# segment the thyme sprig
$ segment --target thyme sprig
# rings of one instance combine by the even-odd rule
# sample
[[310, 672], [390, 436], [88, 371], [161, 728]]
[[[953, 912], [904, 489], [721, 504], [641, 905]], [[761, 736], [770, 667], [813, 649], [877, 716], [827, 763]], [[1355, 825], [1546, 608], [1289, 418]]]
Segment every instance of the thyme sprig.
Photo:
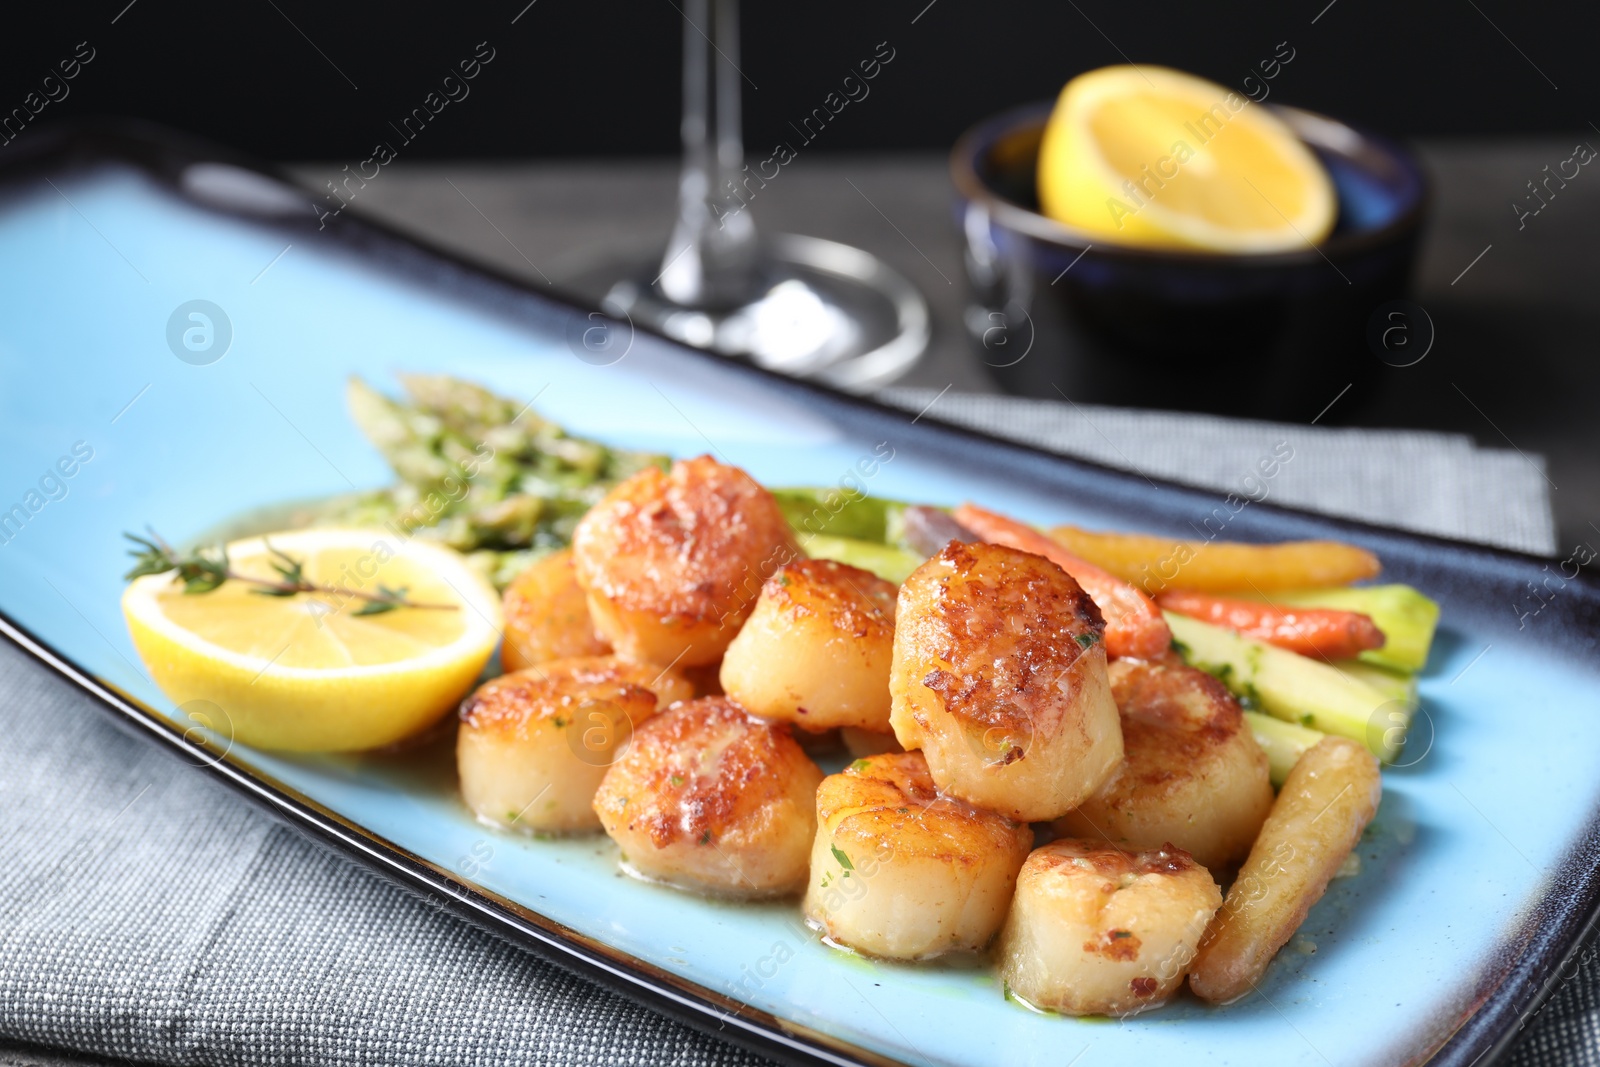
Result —
[[275, 580], [244, 574], [232, 569], [225, 546], [218, 544], [200, 546], [187, 553], [180, 553], [151, 529], [148, 538], [125, 532], [123, 536], [134, 544], [128, 553], [135, 560], [134, 565], [123, 577], [129, 581], [148, 575], [172, 572], [184, 583], [184, 594], [202, 594], [212, 592], [228, 581], [242, 582], [254, 587], [250, 592], [271, 597], [290, 597], [303, 593], [315, 593], [363, 602], [352, 614], [359, 616], [378, 614], [402, 608], [426, 610], [456, 610], [458, 605], [419, 602], [409, 599], [407, 586], [393, 587], [378, 583], [376, 593], [313, 582], [306, 577], [303, 560], [296, 559], [267, 542], [270, 565], [279, 578]]

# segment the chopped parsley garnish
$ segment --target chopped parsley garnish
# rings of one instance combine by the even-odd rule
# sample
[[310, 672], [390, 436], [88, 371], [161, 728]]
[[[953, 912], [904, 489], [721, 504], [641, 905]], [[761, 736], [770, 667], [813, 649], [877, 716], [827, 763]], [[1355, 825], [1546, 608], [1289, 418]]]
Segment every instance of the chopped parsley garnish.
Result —
[[854, 866], [848, 855], [835, 846], [830, 845], [830, 850], [833, 856], [843, 869], [847, 871], [854, 870]]
[[863, 771], [869, 767], [870, 761], [865, 758], [861, 758], [854, 761], [850, 764], [848, 769], [852, 771], [859, 772]]
[[1075, 640], [1085, 649], [1089, 648], [1099, 641], [1099, 634], [1092, 632], [1077, 634]]

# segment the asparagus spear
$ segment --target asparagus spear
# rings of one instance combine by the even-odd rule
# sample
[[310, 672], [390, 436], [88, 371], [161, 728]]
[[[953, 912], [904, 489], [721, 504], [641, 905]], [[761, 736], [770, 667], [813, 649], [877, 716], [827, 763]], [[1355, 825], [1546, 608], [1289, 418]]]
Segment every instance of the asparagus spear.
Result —
[[570, 435], [529, 408], [473, 384], [445, 376], [403, 375], [411, 404], [397, 402], [352, 378], [346, 393], [353, 418], [399, 476], [401, 485], [363, 499], [340, 516], [347, 521], [380, 522], [398, 519], [407, 528], [465, 551], [547, 550], [567, 543], [578, 518], [620, 479], [648, 465], [665, 465], [665, 456], [617, 450]]
[[433, 486], [439, 484], [451, 473], [450, 466], [434, 448], [442, 427], [436, 419], [408, 409], [374, 390], [359, 379], [352, 377], [347, 384], [346, 398], [348, 407], [357, 425], [403, 481], [418, 486]]
[[[444, 375], [400, 374], [399, 378], [414, 405], [433, 414], [451, 428], [464, 434], [474, 434], [488, 428], [510, 424], [519, 414], [512, 402], [472, 383]], [[522, 413], [532, 423], [542, 422], [530, 410]]]
[[868, 495], [856, 490], [833, 487], [774, 488], [772, 492], [790, 525], [803, 539], [809, 535], [823, 534], [885, 544], [891, 541], [890, 534], [896, 513], [906, 506], [898, 502]]
[[925, 560], [921, 557], [896, 546], [879, 544], [863, 540], [825, 535], [816, 535], [804, 541], [803, 547], [809, 557], [837, 561], [867, 570], [890, 582], [901, 583]]
[[489, 444], [497, 455], [508, 453], [525, 468], [573, 489], [601, 480], [614, 481], [650, 465], [661, 465], [665, 458], [657, 454], [614, 449], [597, 442], [570, 435], [561, 426], [536, 414], [530, 405], [521, 405], [474, 384], [446, 376], [414, 375], [399, 376], [416, 406], [438, 418], [449, 429], [475, 445]]
[[1326, 735], [1319, 731], [1280, 720], [1258, 712], [1246, 711], [1243, 716], [1255, 739], [1268, 756], [1271, 780], [1274, 786], [1281, 786], [1291, 770], [1302, 754]]
[[1412, 674], [1403, 674], [1358, 660], [1343, 660], [1332, 663], [1334, 667], [1350, 677], [1362, 681], [1384, 693], [1389, 700], [1398, 702], [1413, 710], [1417, 707], [1419, 699], [1417, 677]]
[[1361, 741], [1383, 762], [1393, 762], [1403, 745], [1411, 710], [1375, 686], [1325, 663], [1237, 635], [1231, 631], [1169, 612], [1165, 615], [1181, 654], [1187, 662], [1215, 675], [1252, 710], [1259, 710], [1281, 720]]
[[[1364, 662], [1406, 671], [1420, 671], [1425, 666], [1440, 613], [1438, 604], [1413, 587], [1401, 584], [1310, 589], [1269, 593], [1268, 598], [1274, 604], [1286, 607], [1327, 608], [1359, 612], [1370, 616], [1386, 637], [1383, 648], [1362, 652], [1359, 658]], [[1257, 595], [1240, 594], [1240, 599], [1264, 599]]]

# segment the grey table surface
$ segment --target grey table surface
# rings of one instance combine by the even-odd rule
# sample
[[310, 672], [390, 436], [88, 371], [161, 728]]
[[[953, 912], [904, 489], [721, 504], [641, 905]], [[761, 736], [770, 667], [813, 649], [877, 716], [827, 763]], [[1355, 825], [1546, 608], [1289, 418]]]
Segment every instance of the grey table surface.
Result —
[[[1593, 258], [1600, 245], [1600, 182], [1574, 182], [1520, 230], [1510, 204], [1544, 165], [1571, 156], [1572, 145], [1556, 140], [1422, 143], [1418, 150], [1434, 182], [1435, 202], [1420, 261], [1415, 296], [1436, 324], [1437, 340], [1426, 361], [1386, 379], [1384, 392], [1359, 409], [1334, 408], [1324, 421], [1331, 424], [1434, 429], [1468, 433], [1483, 445], [1545, 454], [1561, 546], [1600, 539], [1600, 436], [1592, 410], [1600, 388], [1600, 362], [1594, 355], [1600, 324]], [[352, 207], [435, 243], [518, 276], [597, 299], [596, 283], [612, 264], [660, 255], [673, 214], [676, 162], [659, 158], [526, 164], [394, 163], [358, 192]], [[750, 203], [758, 225], [766, 231], [804, 233], [857, 245], [883, 258], [913, 281], [930, 301], [934, 337], [923, 362], [898, 384], [966, 392], [996, 392], [970, 348], [960, 320], [965, 298], [959, 235], [952, 219], [953, 194], [942, 155], [804, 156], [788, 167]], [[310, 163], [291, 168], [297, 179], [318, 190], [341, 173], [340, 165]]]

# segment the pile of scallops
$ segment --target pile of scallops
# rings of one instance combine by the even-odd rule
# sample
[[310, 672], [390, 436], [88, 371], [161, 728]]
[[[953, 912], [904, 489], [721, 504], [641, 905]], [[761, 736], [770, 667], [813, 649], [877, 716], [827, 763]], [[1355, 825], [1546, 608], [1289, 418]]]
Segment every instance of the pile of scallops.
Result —
[[[457, 752], [462, 796], [479, 818], [502, 828], [549, 835], [605, 831], [631, 876], [723, 898], [801, 897], [805, 918], [830, 944], [897, 961], [991, 951], [1009, 992], [1037, 1009], [1126, 1016], [1166, 1002], [1187, 978], [1200, 998], [1223, 1003], [1248, 993], [1340, 868], [1378, 804], [1378, 767], [1362, 746], [1332, 736], [1304, 755], [1275, 799], [1266, 759], [1225, 687], [1161, 649], [1108, 657], [1104, 611], [1075, 578], [1044, 556], [975, 539], [935, 511], [922, 533], [951, 534], [899, 588], [856, 566], [807, 558], [773, 496], [743, 471], [705, 456], [641, 472], [616, 487], [578, 526], [570, 549], [539, 559], [507, 590], [503, 674], [463, 702]], [[812, 758], [831, 742], [858, 759], [827, 775]]]

